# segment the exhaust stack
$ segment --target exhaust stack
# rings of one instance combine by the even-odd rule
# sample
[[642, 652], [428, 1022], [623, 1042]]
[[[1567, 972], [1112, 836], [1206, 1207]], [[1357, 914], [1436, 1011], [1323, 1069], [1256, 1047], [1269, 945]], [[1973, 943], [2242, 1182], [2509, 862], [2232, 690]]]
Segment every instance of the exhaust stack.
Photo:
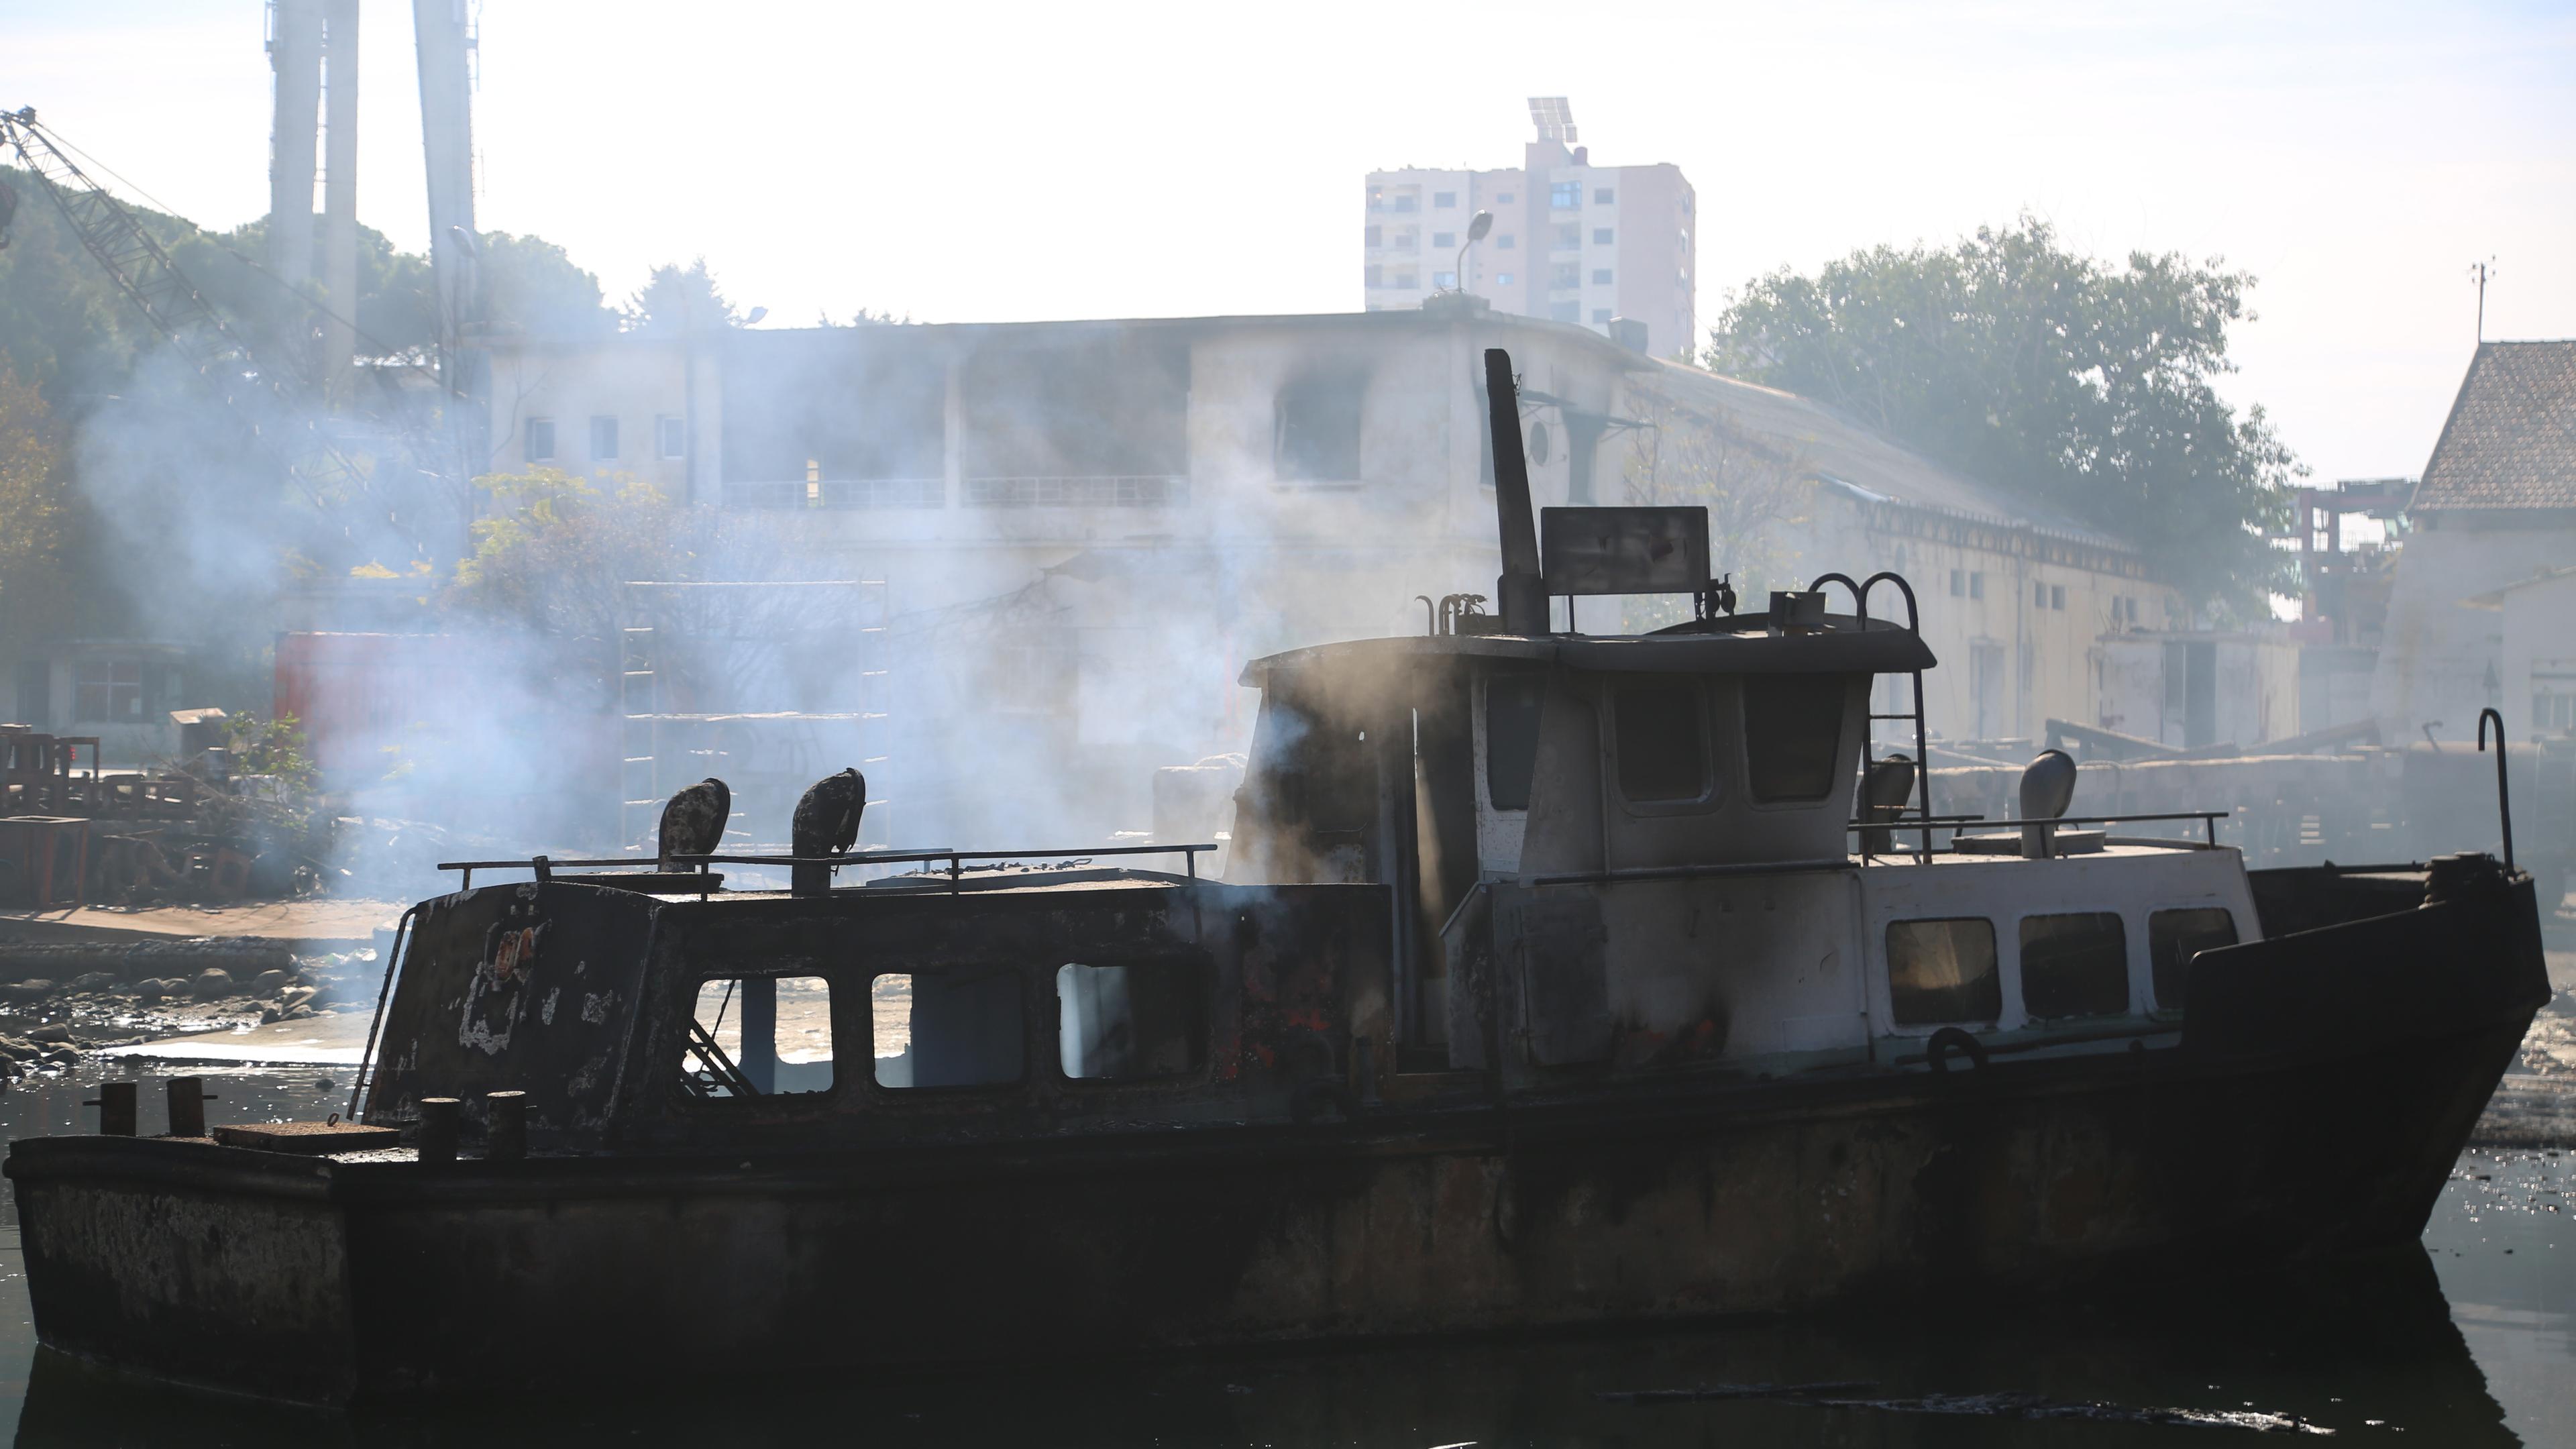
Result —
[[1494, 347], [1484, 353], [1502, 564], [1496, 592], [1505, 634], [1536, 635], [1548, 633], [1548, 601], [1542, 572], [1526, 461], [1518, 419], [1517, 395], [1509, 353]]

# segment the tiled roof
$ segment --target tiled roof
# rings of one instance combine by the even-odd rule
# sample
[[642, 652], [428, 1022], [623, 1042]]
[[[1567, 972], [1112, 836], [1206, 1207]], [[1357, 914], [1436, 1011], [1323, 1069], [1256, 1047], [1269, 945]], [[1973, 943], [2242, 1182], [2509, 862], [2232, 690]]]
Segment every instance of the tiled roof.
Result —
[[2479, 346], [2409, 508], [2417, 513], [2487, 510], [2576, 510], [2576, 340], [2483, 343]]

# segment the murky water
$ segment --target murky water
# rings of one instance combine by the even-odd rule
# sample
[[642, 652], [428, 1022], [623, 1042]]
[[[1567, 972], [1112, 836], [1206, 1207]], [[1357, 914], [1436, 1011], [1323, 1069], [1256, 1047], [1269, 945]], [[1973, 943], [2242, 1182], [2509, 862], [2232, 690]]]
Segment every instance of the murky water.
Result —
[[[856, 1443], [895, 1445], [1431, 1446], [2118, 1446], [2250, 1437], [2219, 1418], [2422, 1445], [2576, 1445], [2576, 1153], [2475, 1152], [2464, 1157], [2419, 1250], [2294, 1281], [2174, 1288], [2035, 1306], [1961, 1302], [1680, 1333], [1596, 1334], [1539, 1341], [1311, 1353], [1108, 1370], [1047, 1366], [875, 1383], [704, 1390], [686, 1397], [451, 1405], [434, 1414], [332, 1416], [114, 1385], [34, 1349], [13, 1204], [0, 1213], [0, 1394], [22, 1445], [471, 1445]], [[210, 1076], [215, 1121], [315, 1116], [345, 1103], [346, 1075], [305, 1069]], [[90, 1126], [88, 1077], [0, 1093], [0, 1127], [9, 1136]], [[1763, 1385], [1829, 1385], [1792, 1400], [1655, 1393]], [[155, 1087], [145, 1085], [146, 1130], [157, 1120]]]

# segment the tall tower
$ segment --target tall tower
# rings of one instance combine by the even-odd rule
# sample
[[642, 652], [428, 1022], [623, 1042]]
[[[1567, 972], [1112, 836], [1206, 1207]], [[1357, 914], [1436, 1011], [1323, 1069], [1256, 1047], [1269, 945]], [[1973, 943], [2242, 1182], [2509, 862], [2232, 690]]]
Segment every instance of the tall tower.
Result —
[[322, 278], [327, 311], [322, 323], [323, 365], [319, 376], [325, 398], [335, 410], [348, 403], [353, 357], [357, 343], [354, 322], [356, 310], [359, 53], [359, 0], [326, 0], [323, 54], [327, 73], [325, 145]]
[[323, 30], [323, 0], [270, 0], [267, 48], [274, 73], [271, 187], [267, 243], [269, 272], [300, 295], [307, 293], [313, 273], [313, 211], [317, 161]]
[[[290, 369], [335, 406], [346, 400], [355, 336], [357, 233], [358, 0], [270, 0], [267, 48], [275, 75], [267, 268], [296, 295], [322, 306], [310, 313], [291, 308], [283, 346]], [[324, 185], [318, 268], [313, 198], [318, 170]], [[318, 355], [312, 343], [318, 321], [321, 341]]]

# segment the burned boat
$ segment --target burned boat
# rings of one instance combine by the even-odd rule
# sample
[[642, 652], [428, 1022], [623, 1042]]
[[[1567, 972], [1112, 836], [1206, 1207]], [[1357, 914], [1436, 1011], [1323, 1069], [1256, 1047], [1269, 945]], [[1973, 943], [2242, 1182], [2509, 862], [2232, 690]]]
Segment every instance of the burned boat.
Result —
[[[1861, 1295], [2033, 1291], [2099, 1272], [2233, 1267], [2363, 1252], [2417, 1236], [2469, 1131], [2547, 991], [2531, 879], [2494, 858], [2250, 873], [2207, 818], [2102, 822], [2071, 813], [2062, 771], [2035, 765], [2018, 820], [1934, 819], [1920, 787], [1922, 644], [1902, 579], [1834, 580], [1738, 615], [1691, 509], [1529, 509], [1507, 358], [1488, 355], [1504, 565], [1498, 601], [1444, 600], [1424, 636], [1328, 644], [1251, 663], [1263, 699], [1224, 880], [1107, 862], [1005, 869], [996, 856], [932, 852], [923, 871], [838, 888], [803, 854], [791, 890], [729, 890], [708, 873], [584, 874], [570, 862], [487, 863], [410, 912], [356, 1106], [375, 1142], [304, 1133], [23, 1138], [10, 1151], [38, 1333], [54, 1350], [164, 1378], [292, 1399], [535, 1390], [644, 1378], [833, 1373], [910, 1364], [1653, 1321], [1810, 1306]], [[1550, 632], [1550, 595], [1659, 593], [1687, 599], [1687, 620], [1639, 637]], [[1912, 727], [1913, 756], [1877, 758], [1876, 717]]]

